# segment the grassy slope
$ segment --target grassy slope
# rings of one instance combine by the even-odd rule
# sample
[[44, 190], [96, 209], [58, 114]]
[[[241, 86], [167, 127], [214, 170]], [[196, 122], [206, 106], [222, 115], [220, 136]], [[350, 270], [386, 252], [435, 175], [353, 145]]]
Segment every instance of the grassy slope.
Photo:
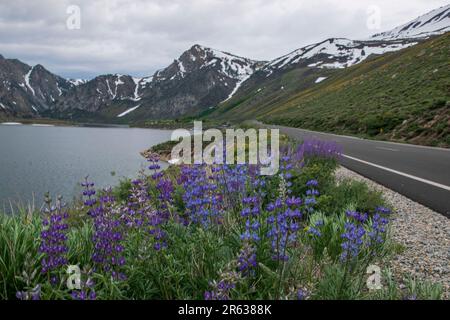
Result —
[[[379, 139], [397, 140], [429, 145], [450, 146], [450, 67], [449, 60], [450, 32], [442, 36], [427, 41], [408, 49], [398, 52], [384, 55], [344, 70], [331, 73], [330, 78], [321, 83], [296, 92], [282, 95], [277, 98], [254, 103], [250, 102], [255, 98], [241, 95], [218, 109], [215, 115], [220, 118], [237, 120], [255, 118], [268, 122], [317, 130], [359, 135]], [[243, 99], [242, 103], [237, 103], [236, 99]]]

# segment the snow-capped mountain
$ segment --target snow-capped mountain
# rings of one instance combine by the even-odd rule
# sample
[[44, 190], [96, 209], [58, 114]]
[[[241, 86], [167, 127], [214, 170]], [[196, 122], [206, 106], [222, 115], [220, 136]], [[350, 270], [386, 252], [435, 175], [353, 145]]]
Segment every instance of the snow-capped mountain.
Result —
[[436, 9], [405, 24], [386, 32], [373, 35], [370, 39], [373, 40], [392, 40], [399, 39], [426, 38], [433, 35], [442, 34], [450, 30], [450, 3], [449, 5]]
[[[206, 47], [196, 44], [182, 54], [166, 68], [158, 71], [151, 77], [141, 80], [139, 92], [139, 107], [125, 115], [133, 117], [138, 113], [141, 117], [158, 118], [180, 116], [203, 111], [215, 106], [227, 99], [237, 90], [242, 82], [253, 74], [264, 63]], [[137, 105], [131, 105], [129, 111]]]
[[341, 38], [331, 38], [319, 43], [306, 46], [271, 61], [262, 69], [269, 76], [274, 72], [281, 69], [285, 69], [293, 66], [323, 68], [345, 68], [362, 62], [367, 59], [370, 55], [378, 55], [400, 50], [416, 44], [421, 40], [430, 36], [444, 33], [450, 30], [450, 4], [432, 11], [416, 19], [394, 29], [390, 31], [374, 35], [370, 38], [366, 40], [353, 40]]
[[[365, 40], [353, 40], [341, 38], [331, 38], [324, 41], [306, 46], [268, 62], [256, 61], [199, 45], [195, 45], [183, 53], [167, 67], [156, 72], [150, 76], [141, 78], [117, 74], [101, 75], [91, 80], [75, 79], [67, 80], [53, 74], [40, 65], [33, 67], [14, 59], [5, 59], [0, 55], [0, 116], [45, 116], [77, 119], [110, 121], [114, 120], [129, 121], [174, 118], [198, 114], [215, 107], [233, 97], [237, 99], [250, 92], [257, 92], [262, 102], [266, 97], [264, 87], [274, 87], [273, 92], [283, 90], [287, 95], [325, 81], [339, 69], [346, 68], [360, 63], [372, 56], [405, 49], [422, 41], [427, 37], [450, 31], [450, 5], [430, 12], [406, 24], [387, 32], [375, 35]], [[285, 85], [284, 74], [295, 70], [291, 79], [296, 85]]]
[[30, 66], [16, 59], [6, 59], [0, 55], [0, 112], [13, 116], [32, 116], [37, 115], [41, 112], [47, 110], [68, 91], [74, 86], [71, 83], [64, 79], [46, 70], [42, 65]]
[[52, 109], [60, 112], [71, 109], [78, 109], [90, 112], [97, 112], [103, 107], [108, 107], [112, 101], [119, 100], [117, 101], [125, 100], [136, 101], [140, 99], [138, 93], [139, 91], [140, 81], [128, 75], [115, 74], [113, 75], [101, 75], [89, 81], [75, 85], [72, 89], [64, 95], [64, 99], [62, 99], [55, 104]]
[[61, 116], [78, 116], [80, 111], [92, 113], [106, 113], [110, 116], [133, 118], [138, 114], [140, 118], [145, 117], [155, 118], [181, 116], [193, 111], [200, 112], [229, 98], [237, 89], [242, 82], [253, 74], [262, 63], [195, 44], [167, 67], [158, 71], [152, 76], [141, 78], [132, 77], [127, 75], [103, 75], [84, 83], [72, 81], [75, 87], [65, 95], [64, 99], [55, 104], [53, 112]]
[[84, 83], [88, 82], [88, 80], [82, 79], [68, 79], [68, 81], [72, 84], [76, 86], [83, 84], [86, 84]]
[[179, 80], [184, 78], [187, 73], [198, 72], [213, 70], [217, 73], [219, 82], [223, 83], [224, 86], [232, 90], [227, 97], [228, 100], [239, 87], [241, 83], [250, 77], [263, 63], [246, 58], [241, 57], [225, 52], [201, 46], [197, 44], [184, 53], [168, 67], [162, 71], [158, 71], [153, 77], [154, 81], [174, 80], [175, 79]]
[[273, 60], [264, 66], [263, 70], [269, 76], [275, 71], [295, 65], [304, 67], [327, 68], [345, 68], [364, 61], [372, 54], [383, 54], [388, 52], [400, 50], [415, 44], [416, 42], [393, 41], [389, 42], [371, 41], [357, 41], [341, 38], [331, 38], [319, 43], [310, 45], [296, 50], [288, 54]]

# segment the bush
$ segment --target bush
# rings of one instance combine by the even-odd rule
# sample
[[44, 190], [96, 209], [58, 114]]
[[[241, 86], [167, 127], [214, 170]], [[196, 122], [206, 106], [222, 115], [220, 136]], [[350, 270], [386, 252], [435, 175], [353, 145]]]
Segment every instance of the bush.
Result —
[[385, 201], [383, 200], [381, 192], [377, 192], [370, 189], [368, 187], [364, 182], [355, 181], [350, 179], [346, 179], [337, 184], [332, 184], [324, 191], [326, 195], [319, 200], [319, 207], [321, 211], [331, 214], [340, 212], [351, 205], [354, 206], [355, 210], [361, 212], [373, 212], [377, 206], [385, 205]]

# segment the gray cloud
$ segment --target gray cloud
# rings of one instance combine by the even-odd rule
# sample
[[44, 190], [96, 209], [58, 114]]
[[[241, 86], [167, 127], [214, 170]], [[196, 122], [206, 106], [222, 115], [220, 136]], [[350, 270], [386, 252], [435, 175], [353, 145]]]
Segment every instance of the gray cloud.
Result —
[[[166, 66], [194, 43], [198, 43], [251, 58], [264, 60], [272, 59], [302, 46], [321, 41], [329, 37], [365, 38], [374, 33], [392, 28], [440, 6], [447, 5], [447, 0], [286, 0], [77, 0], [0, 0], [0, 53], [6, 57], [18, 58], [30, 64], [40, 63], [61, 76], [89, 78], [104, 73], [122, 73], [140, 76], [153, 74], [155, 70]], [[81, 10], [81, 30], [69, 30], [66, 26], [66, 21], [69, 16], [66, 12], [68, 5], [78, 5]], [[378, 5], [381, 11], [381, 30], [369, 30], [366, 24], [369, 5]]]

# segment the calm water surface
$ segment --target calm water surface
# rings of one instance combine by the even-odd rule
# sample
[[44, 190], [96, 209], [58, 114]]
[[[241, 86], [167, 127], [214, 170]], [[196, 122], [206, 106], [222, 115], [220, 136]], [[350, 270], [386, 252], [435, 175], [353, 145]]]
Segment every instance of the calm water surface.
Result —
[[140, 169], [146, 167], [146, 160], [138, 153], [151, 146], [169, 140], [171, 131], [163, 130], [124, 128], [49, 127], [42, 127], [26, 125], [0, 125], [0, 211], [9, 211], [10, 203], [16, 204], [20, 203], [24, 204], [33, 202], [38, 209], [42, 205], [44, 192], [49, 191], [53, 197], [60, 194], [69, 202], [75, 197], [79, 197], [81, 188], [79, 184], [87, 174], [100, 188], [115, 184], [123, 177], [135, 177]]

